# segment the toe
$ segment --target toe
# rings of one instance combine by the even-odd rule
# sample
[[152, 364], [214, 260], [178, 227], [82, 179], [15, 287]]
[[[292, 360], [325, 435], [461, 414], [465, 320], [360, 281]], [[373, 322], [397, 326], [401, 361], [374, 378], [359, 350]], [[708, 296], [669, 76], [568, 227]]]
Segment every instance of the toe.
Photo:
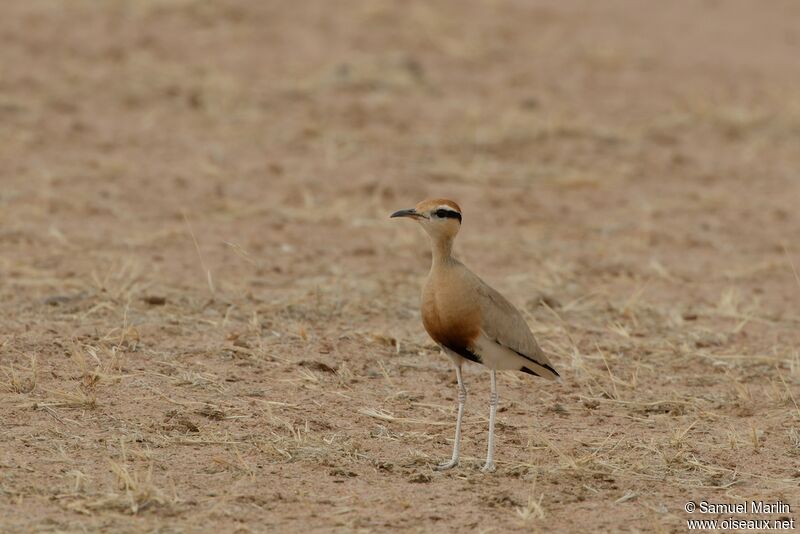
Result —
[[451, 461], [453, 460], [439, 464], [435, 467], [435, 469], [441, 471], [450, 469], [456, 466], [459, 463], [456, 461]]

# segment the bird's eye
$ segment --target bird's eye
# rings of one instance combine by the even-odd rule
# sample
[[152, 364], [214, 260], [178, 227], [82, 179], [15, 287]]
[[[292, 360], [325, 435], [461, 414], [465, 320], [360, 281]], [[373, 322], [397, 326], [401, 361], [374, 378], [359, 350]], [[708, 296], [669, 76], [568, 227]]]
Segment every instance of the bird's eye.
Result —
[[438, 208], [433, 214], [437, 218], [453, 218], [461, 221], [461, 214], [456, 211], [442, 208]]

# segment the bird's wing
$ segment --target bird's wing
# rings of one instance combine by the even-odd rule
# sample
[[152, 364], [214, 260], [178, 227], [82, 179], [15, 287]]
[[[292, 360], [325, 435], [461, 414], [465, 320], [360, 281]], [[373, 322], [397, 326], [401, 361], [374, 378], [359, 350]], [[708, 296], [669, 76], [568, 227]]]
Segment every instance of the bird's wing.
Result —
[[540, 348], [522, 315], [507, 299], [476, 276], [476, 286], [479, 304], [481, 311], [481, 329], [487, 337], [498, 344], [511, 350], [530, 362], [526, 367], [535, 374], [548, 378], [555, 378], [559, 376], [550, 361]]

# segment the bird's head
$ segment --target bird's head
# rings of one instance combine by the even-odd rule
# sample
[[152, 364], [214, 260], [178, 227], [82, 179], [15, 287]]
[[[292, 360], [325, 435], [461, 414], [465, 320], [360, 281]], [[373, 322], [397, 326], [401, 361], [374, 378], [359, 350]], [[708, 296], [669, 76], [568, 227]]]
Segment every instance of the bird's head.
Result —
[[420, 202], [414, 208], [395, 211], [390, 218], [405, 217], [415, 219], [434, 240], [446, 239], [453, 239], [460, 229], [462, 216], [460, 207], [453, 201], [445, 199], [431, 199]]

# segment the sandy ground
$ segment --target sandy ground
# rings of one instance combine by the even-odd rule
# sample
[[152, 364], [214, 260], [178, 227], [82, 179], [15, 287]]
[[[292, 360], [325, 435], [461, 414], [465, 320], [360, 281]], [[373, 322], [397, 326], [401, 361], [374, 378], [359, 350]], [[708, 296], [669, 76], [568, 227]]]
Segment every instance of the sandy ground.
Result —
[[[165, 0], [128, 2], [4, 0], [0, 20], [0, 526], [2, 532], [270, 532], [519, 532], [686, 531], [686, 518], [724, 519], [728, 514], [686, 514], [686, 501], [783, 500], [792, 512], [744, 518], [800, 518], [800, 277], [800, 178], [799, 3], [722, 2], [338, 1], [270, 2]], [[431, 467], [450, 454], [455, 416], [455, 376], [421, 327], [417, 300], [429, 263], [428, 243], [418, 227], [387, 215], [433, 195], [460, 202], [465, 218], [456, 251], [463, 261], [517, 304], [565, 379], [558, 385], [517, 373], [501, 374], [496, 474], [479, 472], [486, 445], [488, 374], [476, 365], [465, 370], [468, 399], [461, 467], [441, 474]]]

